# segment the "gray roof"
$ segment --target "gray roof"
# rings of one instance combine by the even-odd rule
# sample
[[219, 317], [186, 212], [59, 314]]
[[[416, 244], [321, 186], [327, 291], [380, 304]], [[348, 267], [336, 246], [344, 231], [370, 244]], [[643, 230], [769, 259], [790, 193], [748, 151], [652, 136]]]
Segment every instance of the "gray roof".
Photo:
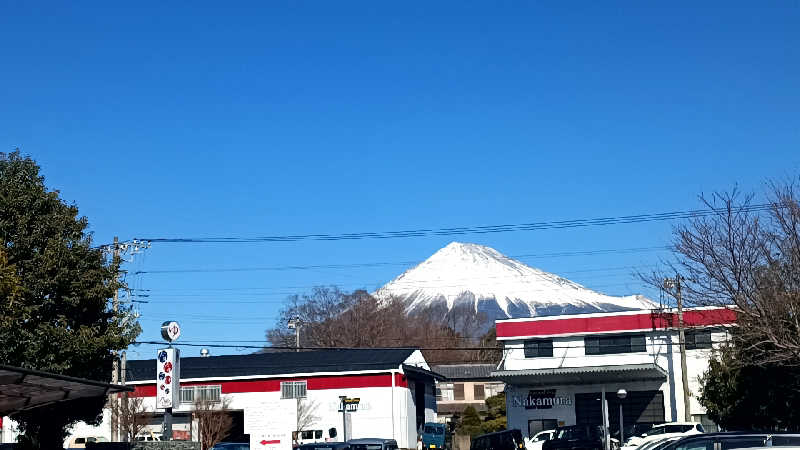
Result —
[[[202, 357], [181, 357], [180, 362], [180, 374], [182, 379], [227, 377], [264, 376], [300, 373], [308, 374], [315, 373], [387, 370], [400, 368], [416, 349], [393, 348], [389, 349], [365, 348], [363, 349], [335, 349], [295, 352], [275, 352], [240, 355], [229, 355]], [[155, 358], [146, 360], [129, 360], [127, 367], [128, 381], [156, 381], [156, 363]]]
[[511, 383], [526, 383], [569, 384], [595, 384], [605, 382], [640, 380], [666, 380], [667, 372], [657, 364], [651, 363], [644, 364], [633, 364], [575, 367], [549, 368], [541, 369], [505, 370], [492, 371], [492, 377]]
[[440, 365], [432, 366], [431, 370], [441, 375], [449, 380], [483, 380], [490, 379], [492, 373], [496, 368], [496, 366], [492, 364], [460, 364], [456, 365]]

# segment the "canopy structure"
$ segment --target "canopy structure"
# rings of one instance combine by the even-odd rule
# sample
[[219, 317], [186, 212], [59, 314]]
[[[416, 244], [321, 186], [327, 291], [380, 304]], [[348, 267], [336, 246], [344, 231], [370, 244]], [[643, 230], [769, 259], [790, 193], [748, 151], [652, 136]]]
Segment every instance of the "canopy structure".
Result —
[[82, 398], [105, 396], [110, 393], [132, 391], [133, 387], [116, 385], [11, 366], [0, 365], [0, 417], [56, 403], [69, 401]]
[[667, 379], [667, 372], [656, 364], [651, 363], [647, 364], [635, 364], [603, 366], [569, 367], [562, 368], [515, 370], [503, 370], [492, 372], [492, 376], [510, 384], [555, 385], [571, 385], [594, 384], [629, 381], [663, 381]]

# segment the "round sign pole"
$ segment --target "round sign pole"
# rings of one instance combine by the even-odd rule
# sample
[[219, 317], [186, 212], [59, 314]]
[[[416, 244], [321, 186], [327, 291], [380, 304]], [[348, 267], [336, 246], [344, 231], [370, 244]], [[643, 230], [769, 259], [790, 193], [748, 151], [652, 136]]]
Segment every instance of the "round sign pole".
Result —
[[[161, 335], [163, 339], [167, 341], [169, 348], [172, 348], [172, 343], [180, 337], [181, 332], [179, 324], [174, 321], [166, 321], [162, 323], [161, 330]], [[173, 418], [172, 415], [172, 407], [167, 407], [164, 412], [163, 429], [162, 439], [171, 441], [173, 436], [172, 427]], [[178, 381], [173, 387], [173, 398], [180, 398], [180, 395], [175, 395], [175, 391], [180, 392], [180, 386]], [[176, 349], [175, 366], [179, 366], [179, 354]], [[180, 374], [176, 371], [173, 375], [176, 379], [176, 381]]]

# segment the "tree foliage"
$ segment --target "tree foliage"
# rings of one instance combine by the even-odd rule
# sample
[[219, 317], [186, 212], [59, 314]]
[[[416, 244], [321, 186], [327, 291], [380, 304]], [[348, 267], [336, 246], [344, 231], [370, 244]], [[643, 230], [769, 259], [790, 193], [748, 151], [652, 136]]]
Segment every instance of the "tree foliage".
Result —
[[[707, 209], [704, 213], [675, 228], [674, 254], [676, 258], [669, 271], [679, 273], [683, 280], [683, 299], [689, 305], [732, 307], [736, 310], [738, 331], [734, 336], [740, 347], [754, 350], [740, 353], [738, 362], [744, 365], [755, 364], [800, 364], [800, 206], [795, 182], [768, 183], [767, 203], [755, 203], [755, 195], [743, 195], [737, 190], [701, 198]], [[649, 280], [659, 286], [664, 274], [655, 274]]]
[[[700, 402], [705, 406], [710, 417], [724, 428], [736, 430], [800, 430], [800, 417], [793, 407], [800, 399], [800, 281], [800, 205], [795, 181], [784, 182], [768, 182], [764, 201], [757, 202], [754, 194], [744, 195], [736, 189], [701, 198], [707, 210], [675, 228], [674, 252], [675, 262], [671, 264], [669, 276], [677, 272], [683, 279], [683, 298], [687, 305], [727, 307], [737, 311], [736, 327], [728, 331], [729, 340], [715, 350], [708, 369], [702, 377]], [[659, 286], [665, 274], [654, 274], [649, 280]]]
[[487, 412], [484, 418], [481, 417], [476, 409], [472, 406], [468, 406], [462, 413], [456, 426], [456, 433], [473, 437], [482, 434], [505, 430], [507, 426], [506, 407], [506, 401], [505, 394], [500, 394], [486, 399]]
[[800, 367], [772, 364], [743, 366], [735, 359], [738, 350], [729, 346], [715, 353], [710, 361], [709, 368], [701, 379], [702, 388], [699, 402], [706, 408], [711, 419], [725, 429], [730, 430], [794, 431], [800, 431], [800, 412], [795, 406], [800, 403]]
[[[101, 250], [92, 247], [91, 236], [87, 232], [88, 219], [78, 216], [78, 207], [61, 201], [58, 191], [49, 190], [45, 185], [37, 164], [17, 152], [0, 155], [0, 265], [1, 278], [0, 283], [0, 359], [2, 363], [102, 381], [110, 381], [113, 351], [125, 349], [138, 334], [140, 329], [126, 307], [115, 314], [109, 306], [109, 300], [119, 285], [117, 278], [119, 267], [109, 263]], [[89, 399], [15, 415], [29, 445], [53, 448], [62, 446], [66, 427], [78, 420], [96, 422], [105, 399]]]
[[193, 406], [193, 418], [197, 420], [199, 436], [202, 450], [209, 450], [228, 436], [231, 432], [233, 428], [233, 418], [229, 409], [230, 403], [230, 399], [226, 397], [220, 402], [215, 402], [208, 400], [196, 400]]
[[150, 423], [153, 413], [147, 410], [144, 401], [144, 397], [130, 397], [128, 393], [124, 393], [111, 397], [111, 405], [112, 415], [116, 416], [120, 427], [124, 432], [127, 441], [134, 441], [141, 431]]
[[[267, 340], [275, 347], [293, 347], [295, 343], [294, 330], [288, 330], [286, 326], [289, 319], [298, 317], [301, 323], [300, 336], [301, 347], [416, 347], [433, 349], [424, 351], [427, 361], [441, 363], [452, 362], [499, 361], [501, 353], [492, 330], [484, 335], [480, 335], [480, 330], [485, 328], [485, 319], [470, 308], [462, 308], [448, 312], [436, 310], [423, 310], [408, 314], [405, 303], [397, 299], [380, 300], [363, 291], [345, 293], [335, 287], [316, 287], [310, 294], [290, 297], [273, 329], [267, 330]], [[493, 348], [490, 350], [477, 351], [466, 349], [479, 345]], [[465, 350], [435, 350], [435, 348], [465, 348]]]

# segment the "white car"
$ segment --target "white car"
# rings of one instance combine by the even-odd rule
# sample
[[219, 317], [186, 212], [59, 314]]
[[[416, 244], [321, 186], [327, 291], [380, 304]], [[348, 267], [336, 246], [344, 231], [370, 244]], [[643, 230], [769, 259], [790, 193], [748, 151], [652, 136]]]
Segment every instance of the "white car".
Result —
[[663, 447], [668, 444], [685, 436], [679, 433], [670, 433], [668, 434], [659, 435], [660, 437], [639, 446], [635, 450], [656, 450]]
[[704, 433], [704, 430], [701, 424], [688, 422], [674, 422], [657, 425], [641, 435], [632, 437], [627, 440], [624, 447], [640, 447], [645, 444], [654, 440], [660, 440], [660, 438], [668, 437], [681, 436]]
[[525, 439], [525, 444], [526, 450], [541, 450], [544, 442], [552, 439], [555, 433], [555, 430], [545, 430], [537, 433], [530, 438]]

